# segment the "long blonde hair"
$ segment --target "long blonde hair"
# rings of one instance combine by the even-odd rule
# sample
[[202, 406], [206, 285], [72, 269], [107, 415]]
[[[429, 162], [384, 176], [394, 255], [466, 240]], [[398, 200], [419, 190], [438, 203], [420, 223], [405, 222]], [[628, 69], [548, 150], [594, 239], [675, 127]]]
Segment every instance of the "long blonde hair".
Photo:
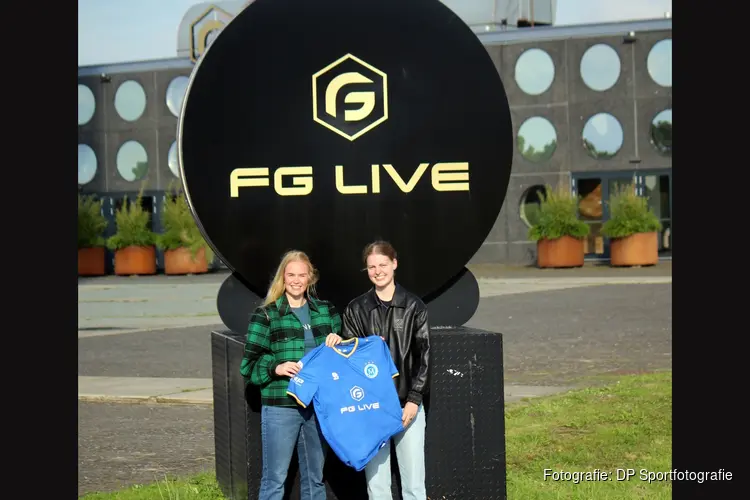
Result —
[[265, 307], [279, 299], [285, 293], [284, 276], [286, 267], [290, 262], [297, 261], [305, 263], [308, 267], [309, 271], [308, 288], [307, 286], [306, 294], [316, 297], [315, 285], [319, 278], [317, 269], [314, 267], [306, 253], [298, 250], [290, 250], [284, 254], [268, 289], [263, 305]]

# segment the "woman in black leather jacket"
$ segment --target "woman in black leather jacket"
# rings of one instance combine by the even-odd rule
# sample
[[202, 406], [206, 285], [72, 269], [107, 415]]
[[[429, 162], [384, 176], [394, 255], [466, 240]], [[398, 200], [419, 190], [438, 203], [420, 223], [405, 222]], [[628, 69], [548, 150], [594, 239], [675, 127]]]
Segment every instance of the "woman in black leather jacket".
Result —
[[[369, 278], [374, 286], [368, 291], [350, 302], [343, 316], [342, 337], [347, 338], [380, 335], [388, 344], [400, 376], [394, 378], [403, 410], [402, 419], [405, 430], [394, 437], [402, 485], [402, 497], [417, 500], [426, 500], [424, 444], [425, 430], [425, 417], [422, 401], [429, 389], [429, 329], [427, 308], [420, 298], [396, 283], [395, 274], [398, 264], [396, 251], [389, 242], [377, 241], [366, 246], [363, 252], [363, 258]], [[390, 446], [384, 446], [365, 468], [369, 500], [391, 500]], [[343, 338], [331, 333], [325, 343], [330, 346], [338, 344]]]

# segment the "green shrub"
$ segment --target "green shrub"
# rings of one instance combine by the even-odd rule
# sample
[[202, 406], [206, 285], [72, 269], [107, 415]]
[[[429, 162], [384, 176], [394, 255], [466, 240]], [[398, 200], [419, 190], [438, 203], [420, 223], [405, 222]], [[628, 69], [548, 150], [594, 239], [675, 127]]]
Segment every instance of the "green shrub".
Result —
[[633, 184], [615, 185], [615, 192], [611, 194], [607, 203], [609, 207], [610, 217], [602, 226], [602, 234], [610, 238], [620, 238], [629, 236], [633, 234], [660, 231], [662, 226], [658, 218], [648, 206], [648, 199], [637, 194]]
[[561, 186], [554, 190], [549, 186], [545, 186], [545, 195], [540, 198], [540, 205], [536, 216], [537, 222], [528, 231], [529, 240], [537, 241], [544, 239], [557, 239], [564, 236], [568, 236], [579, 239], [586, 237], [589, 233], [590, 229], [589, 225], [578, 219], [578, 198], [573, 196], [569, 189]]
[[151, 246], [155, 244], [156, 240], [156, 234], [149, 230], [148, 226], [150, 218], [150, 213], [141, 207], [142, 189], [134, 202], [130, 202], [127, 196], [124, 197], [123, 204], [115, 213], [116, 229], [116, 233], [107, 240], [107, 247], [112, 250], [119, 250], [131, 246]]
[[101, 247], [105, 245], [105, 241], [103, 234], [108, 224], [105, 218], [101, 213], [102, 201], [98, 201], [92, 196], [85, 196], [78, 193], [78, 249], [86, 248]]
[[213, 260], [214, 254], [211, 248], [203, 237], [190, 210], [184, 193], [171, 185], [165, 201], [162, 213], [162, 224], [164, 229], [163, 233], [157, 236], [157, 244], [161, 250], [172, 250], [180, 248], [188, 248], [194, 259], [199, 249], [204, 248], [206, 260], [210, 264]]

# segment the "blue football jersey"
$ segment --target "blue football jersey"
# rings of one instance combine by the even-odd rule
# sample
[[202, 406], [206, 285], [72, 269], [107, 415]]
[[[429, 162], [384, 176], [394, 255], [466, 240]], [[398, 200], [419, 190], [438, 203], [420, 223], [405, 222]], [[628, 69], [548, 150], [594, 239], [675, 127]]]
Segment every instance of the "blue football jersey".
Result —
[[387, 345], [378, 335], [344, 341], [334, 347], [321, 345], [301, 359], [302, 367], [296, 376], [291, 378], [287, 392], [304, 408], [312, 401], [323, 434], [330, 447], [345, 464], [359, 471], [375, 456], [381, 447], [387, 444], [392, 436], [404, 430], [402, 423], [402, 410], [393, 378], [399, 375]]

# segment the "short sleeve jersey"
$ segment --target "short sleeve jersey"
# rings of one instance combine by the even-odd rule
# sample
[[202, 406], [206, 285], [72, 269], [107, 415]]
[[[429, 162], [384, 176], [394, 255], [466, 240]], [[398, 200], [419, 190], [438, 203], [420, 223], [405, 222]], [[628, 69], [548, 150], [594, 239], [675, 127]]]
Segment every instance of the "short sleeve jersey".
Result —
[[287, 393], [296, 399], [305, 408], [312, 402], [325, 439], [342, 462], [359, 471], [375, 456], [381, 447], [389, 443], [390, 438], [403, 430], [401, 406], [393, 379], [398, 373], [387, 345], [378, 335], [344, 341], [335, 347], [319, 346], [301, 359], [302, 367], [298, 374], [290, 380]]

